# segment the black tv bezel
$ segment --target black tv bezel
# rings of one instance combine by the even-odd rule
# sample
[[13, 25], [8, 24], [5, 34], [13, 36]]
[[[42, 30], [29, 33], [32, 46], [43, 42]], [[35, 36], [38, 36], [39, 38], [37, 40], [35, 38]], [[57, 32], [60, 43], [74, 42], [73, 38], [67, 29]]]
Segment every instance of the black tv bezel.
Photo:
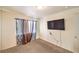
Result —
[[[47, 26], [48, 30], [65, 30], [65, 20], [63, 19], [59, 19], [55, 20], [47, 21]], [[63, 21], [63, 28], [49, 28], [48, 23], [49, 22], [56, 22], [57, 21]]]

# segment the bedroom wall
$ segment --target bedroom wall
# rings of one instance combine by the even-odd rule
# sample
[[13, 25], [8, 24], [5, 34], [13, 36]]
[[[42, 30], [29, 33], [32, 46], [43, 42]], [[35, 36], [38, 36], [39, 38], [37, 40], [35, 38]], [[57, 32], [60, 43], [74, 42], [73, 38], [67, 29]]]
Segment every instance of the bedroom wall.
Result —
[[10, 48], [16, 46], [16, 22], [15, 18], [21, 18], [26, 19], [27, 17], [25, 15], [15, 11], [8, 9], [7, 9], [3, 7], [1, 10], [2, 10], [2, 37], [1, 41], [2, 45], [1, 43], [2, 47], [1, 49], [3, 50], [4, 49]]
[[37, 31], [35, 32], [37, 32], [36, 37], [37, 40], [40, 36], [39, 37], [40, 31], [40, 19], [37, 19], [37, 26], [36, 27]]
[[[2, 37], [2, 39], [0, 39], [0, 42], [1, 42], [0, 48], [1, 47], [1, 50], [7, 49], [16, 46], [16, 21], [15, 18], [21, 18], [21, 19], [30, 20], [29, 18], [31, 17], [28, 17], [27, 15], [25, 15], [17, 11], [11, 9], [6, 7], [0, 7], [0, 9], [2, 13], [2, 16], [1, 17], [2, 17], [2, 21], [1, 22], [2, 23], [2, 29], [0, 28], [1, 31], [2, 31], [2, 36], [0, 38]], [[36, 38], [39, 38], [39, 29], [37, 28], [37, 35]], [[38, 23], [37, 27], [39, 27], [39, 21], [38, 20], [40, 19], [37, 19]], [[0, 15], [1, 15], [1, 12]], [[2, 45], [2, 47], [1, 46]], [[1, 19], [0, 19], [1, 20]]]
[[[79, 52], [79, 45], [78, 47], [79, 43], [79, 38], [78, 40], [79, 36], [79, 25], [78, 27], [79, 23], [79, 8], [76, 8], [67, 10], [57, 13], [56, 13], [45, 17], [40, 20], [40, 38], [41, 38], [49, 42], [57, 45], [69, 50], [75, 52]], [[59, 31], [61, 30], [48, 30], [47, 27], [47, 21], [52, 20], [60, 19], [63, 18], [65, 19], [65, 30]]]

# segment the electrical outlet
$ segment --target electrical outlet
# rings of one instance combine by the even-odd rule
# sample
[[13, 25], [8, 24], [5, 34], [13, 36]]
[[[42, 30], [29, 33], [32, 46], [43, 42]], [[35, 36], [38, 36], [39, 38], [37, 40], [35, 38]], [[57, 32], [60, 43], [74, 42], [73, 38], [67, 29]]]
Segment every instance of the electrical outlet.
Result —
[[50, 34], [51, 35], [52, 35], [51, 31]]
[[76, 39], [77, 39], [77, 36], [73, 37]]

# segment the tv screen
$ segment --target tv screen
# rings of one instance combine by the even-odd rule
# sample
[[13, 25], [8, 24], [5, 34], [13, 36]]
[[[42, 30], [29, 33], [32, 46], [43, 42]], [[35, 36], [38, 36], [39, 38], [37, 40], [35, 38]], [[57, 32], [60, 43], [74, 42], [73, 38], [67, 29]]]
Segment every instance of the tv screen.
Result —
[[48, 29], [61, 30], [65, 30], [64, 21], [64, 19], [57, 19], [59, 20], [55, 20], [49, 21], [47, 23]]

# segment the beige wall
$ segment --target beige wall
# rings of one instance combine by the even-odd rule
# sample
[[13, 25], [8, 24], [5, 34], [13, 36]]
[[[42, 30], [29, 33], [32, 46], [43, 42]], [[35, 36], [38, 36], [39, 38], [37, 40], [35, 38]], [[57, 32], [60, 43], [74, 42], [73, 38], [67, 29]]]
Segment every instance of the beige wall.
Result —
[[[79, 52], [79, 45], [78, 47], [79, 43], [79, 38], [78, 40], [79, 36], [79, 25], [78, 27], [79, 23], [79, 8], [75, 8], [75, 9], [66, 10], [55, 14], [53, 14], [43, 18], [42, 20], [41, 18], [40, 25], [40, 38], [44, 39], [45, 40], [55, 44], [64, 48], [70, 50], [74, 52]], [[48, 30], [47, 27], [47, 21], [52, 20], [59, 19], [63, 18], [65, 19], [65, 30], [59, 31], [61, 30]], [[50, 35], [50, 31], [52, 34], [53, 35]]]
[[14, 10], [10, 10], [3, 8], [2, 9], [2, 40], [1, 38], [2, 44], [2, 49], [1, 47], [2, 50], [5, 49], [15, 46], [16, 46], [16, 22], [15, 18], [21, 18], [25, 19], [26, 17], [26, 16], [18, 12], [12, 11]]
[[[16, 11], [3, 7], [0, 7], [1, 9], [0, 10], [2, 10], [2, 17], [1, 15], [2, 19], [2, 22], [1, 20], [2, 26], [2, 31], [0, 27], [0, 29], [2, 32], [2, 37], [1, 35], [2, 39], [0, 39], [0, 40], [2, 47], [1, 49], [3, 50], [4, 49], [10, 48], [16, 46], [16, 22], [15, 18], [19, 18], [27, 20], [31, 20], [29, 18], [31, 17], [28, 17], [25, 15]], [[39, 36], [38, 32], [39, 34], [39, 29], [37, 29], [37, 34], [36, 38], [40, 37]], [[39, 22], [38, 25], [39, 27]], [[0, 12], [0, 14], [1, 14], [1, 13]], [[1, 46], [0, 45], [0, 47], [1, 47]]]

